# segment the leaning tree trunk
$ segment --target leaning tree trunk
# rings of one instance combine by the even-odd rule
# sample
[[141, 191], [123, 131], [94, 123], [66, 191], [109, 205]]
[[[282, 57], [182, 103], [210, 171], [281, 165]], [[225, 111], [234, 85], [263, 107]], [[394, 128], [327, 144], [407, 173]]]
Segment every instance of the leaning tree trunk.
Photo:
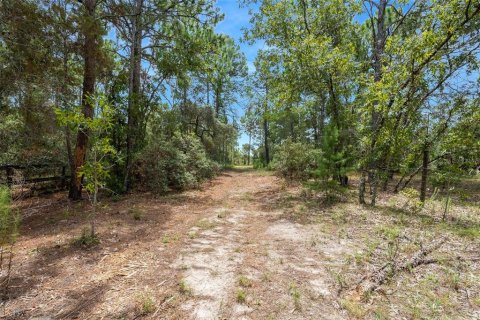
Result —
[[[98, 49], [99, 35], [95, 14], [96, 8], [96, 0], [84, 0], [83, 3], [85, 11], [83, 24], [85, 24], [83, 28], [84, 32], [84, 43], [83, 47], [84, 69], [82, 100], [82, 113], [87, 118], [93, 118], [94, 110], [91, 98], [95, 93], [96, 73], [96, 62]], [[84, 165], [87, 151], [88, 139], [88, 131], [84, 128], [80, 128], [77, 134], [77, 138], [73, 158], [73, 170], [71, 174], [71, 183], [69, 193], [69, 198], [76, 200], [81, 199], [82, 187], [82, 178], [79, 174], [79, 169]]]

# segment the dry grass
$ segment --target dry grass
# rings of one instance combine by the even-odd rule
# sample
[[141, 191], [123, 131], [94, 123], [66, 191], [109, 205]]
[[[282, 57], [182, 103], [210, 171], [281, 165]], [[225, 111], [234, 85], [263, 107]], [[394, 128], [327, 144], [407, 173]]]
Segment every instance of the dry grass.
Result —
[[[363, 319], [435, 319], [439, 318], [472, 319], [480, 317], [480, 264], [478, 252], [480, 245], [480, 184], [478, 180], [467, 181], [453, 193], [451, 206], [447, 218], [443, 219], [444, 198], [440, 193], [419, 210], [407, 194], [381, 193], [376, 208], [356, 205], [356, 189], [352, 187], [339, 197], [304, 189], [300, 186], [283, 184], [269, 172], [253, 172], [245, 168], [240, 171], [230, 171], [199, 190], [159, 197], [147, 194], [138, 194], [118, 199], [105, 199], [97, 217], [96, 225], [99, 243], [92, 246], [71, 246], [72, 238], [78, 238], [88, 222], [87, 214], [91, 209], [87, 202], [69, 203], [63, 193], [28, 199], [16, 204], [22, 213], [23, 223], [15, 257], [10, 296], [5, 305], [5, 315], [11, 319], [26, 319], [45, 315], [60, 318], [99, 319], [145, 318], [186, 319], [197, 317], [203, 306], [215, 311], [215, 318], [288, 319], [320, 318], [324, 313], [338, 319], [354, 318]], [[437, 261], [393, 276], [368, 297], [355, 296], [350, 290], [364, 276], [388, 262], [395, 263], [408, 258], [422, 246], [443, 236], [448, 237], [448, 242], [430, 256]], [[211, 286], [211, 295], [198, 294], [198, 288], [206, 284]], [[205, 274], [209, 282], [201, 282]]]

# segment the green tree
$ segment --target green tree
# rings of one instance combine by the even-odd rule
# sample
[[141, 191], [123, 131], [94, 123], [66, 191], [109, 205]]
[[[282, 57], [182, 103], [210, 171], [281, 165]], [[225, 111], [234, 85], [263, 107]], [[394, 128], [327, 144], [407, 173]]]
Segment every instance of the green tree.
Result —
[[97, 209], [99, 189], [106, 187], [106, 182], [110, 175], [110, 170], [115, 157], [117, 156], [116, 151], [112, 145], [108, 133], [113, 128], [114, 111], [108, 103], [105, 97], [98, 96], [90, 98], [88, 103], [94, 107], [94, 113], [92, 117], [85, 116], [81, 108], [77, 108], [71, 111], [64, 111], [57, 108], [57, 113], [58, 121], [64, 126], [83, 131], [87, 136], [89, 143], [89, 155], [85, 162], [77, 171], [78, 178], [82, 183], [88, 193], [92, 204], [93, 210], [90, 216], [90, 239], [96, 238], [95, 229], [95, 217]]

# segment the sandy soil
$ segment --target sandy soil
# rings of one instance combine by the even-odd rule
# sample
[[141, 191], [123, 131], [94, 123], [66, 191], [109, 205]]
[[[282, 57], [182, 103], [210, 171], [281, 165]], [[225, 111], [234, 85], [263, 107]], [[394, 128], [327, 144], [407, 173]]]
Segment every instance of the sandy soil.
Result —
[[[356, 276], [363, 269], [353, 266], [346, 268], [353, 255], [366, 248], [366, 237], [343, 236], [350, 231], [341, 227], [342, 222], [328, 223], [304, 218], [294, 212], [305, 209], [285, 204], [289, 199], [282, 182], [271, 175], [252, 171], [227, 171], [199, 190], [159, 197], [148, 194], [134, 194], [116, 201], [106, 200], [96, 218], [100, 244], [88, 248], [72, 244], [72, 240], [80, 234], [87, 221], [88, 203], [69, 203], [63, 194], [26, 200], [19, 204], [23, 218], [21, 235], [16, 246], [13, 275], [9, 297], [3, 307], [2, 318], [9, 319], [308, 319], [331, 319], [364, 318], [367, 313], [355, 314], [342, 298], [342, 272]], [[477, 315], [475, 306], [467, 307], [463, 318]]]

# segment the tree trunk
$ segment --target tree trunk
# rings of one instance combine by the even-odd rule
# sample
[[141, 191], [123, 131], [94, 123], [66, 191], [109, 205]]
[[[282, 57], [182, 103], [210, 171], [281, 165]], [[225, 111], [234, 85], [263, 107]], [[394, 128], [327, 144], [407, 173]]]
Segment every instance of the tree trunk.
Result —
[[208, 107], [210, 104], [210, 83], [207, 78], [206, 98], [206, 103]]
[[325, 126], [326, 108], [325, 103], [323, 100], [320, 110], [320, 115], [318, 127], [319, 132], [318, 136], [319, 144], [320, 146], [322, 143], [323, 138], [324, 136]]
[[[96, 6], [96, 0], [84, 0], [83, 4], [85, 8], [84, 21], [84, 43], [83, 47], [84, 69], [82, 100], [82, 113], [87, 118], [93, 118], [94, 110], [91, 99], [95, 95], [96, 72], [96, 63], [99, 41], [99, 36], [98, 27], [95, 16]], [[87, 151], [88, 139], [88, 131], [81, 127], [77, 134], [77, 139], [73, 159], [74, 165], [71, 174], [71, 183], [69, 193], [69, 198], [76, 200], [81, 199], [82, 187], [82, 178], [78, 173], [80, 168], [84, 165]]]
[[[382, 80], [382, 58], [384, 51], [386, 41], [385, 18], [386, 9], [388, 4], [388, 0], [379, 0], [377, 14], [376, 33], [373, 29], [374, 48], [373, 49], [373, 59], [374, 79], [376, 83]], [[370, 145], [368, 155], [369, 159], [366, 165], [370, 179], [370, 187], [372, 191], [371, 203], [374, 207], [376, 201], [378, 178], [378, 166], [377, 159], [371, 158], [370, 157], [374, 157], [377, 139], [380, 127], [381, 114], [377, 109], [378, 102], [374, 100], [371, 118], [372, 141]], [[359, 188], [362, 188], [361, 184], [359, 184]]]
[[425, 142], [423, 150], [422, 168], [421, 185], [420, 196], [420, 200], [421, 202], [425, 202], [426, 197], [427, 183], [428, 174], [429, 154], [429, 146], [428, 142]]
[[132, 46], [130, 52], [130, 65], [129, 86], [128, 107], [127, 114], [128, 118], [127, 133], [126, 167], [124, 181], [124, 188], [126, 192], [131, 188], [130, 173], [133, 162], [133, 158], [138, 144], [138, 133], [140, 110], [139, 111], [140, 105], [141, 66], [142, 54], [142, 23], [141, 18], [144, 0], [136, 0], [134, 11], [135, 15], [132, 18], [133, 31], [132, 32]]
[[[68, 109], [68, 101], [67, 97], [68, 93], [68, 83], [69, 85], [68, 77], [69, 73], [68, 62], [69, 61], [68, 56], [69, 51], [68, 48], [68, 41], [66, 35], [63, 38], [63, 48], [62, 46], [63, 54], [62, 60], [63, 68], [63, 80], [61, 84], [61, 104], [63, 109], [66, 110]], [[75, 168], [74, 161], [74, 157], [71, 142], [71, 129], [67, 124], [64, 128], [67, 156], [69, 167], [70, 173], [74, 172]], [[66, 183], [62, 183], [62, 186], [65, 187]], [[65, 176], [65, 174], [62, 175]]]
[[269, 135], [268, 128], [268, 122], [264, 114], [263, 128], [264, 130], [264, 142], [265, 160], [267, 165], [269, 164], [270, 160], [270, 154], [268, 136]]
[[372, 193], [371, 194], [371, 206], [375, 206], [376, 204], [377, 193], [378, 179], [378, 173], [375, 169], [372, 173], [371, 186]]
[[214, 90], [215, 98], [215, 114], [216, 118], [218, 118], [220, 117], [221, 101], [221, 90], [217, 83], [217, 87], [216, 85]]
[[362, 172], [362, 175], [360, 179], [359, 186], [359, 203], [363, 205], [365, 205], [366, 204], [365, 199], [365, 190], [366, 185], [365, 172]]
[[268, 95], [268, 87], [266, 87], [265, 101], [264, 104], [263, 122], [264, 136], [264, 141], [265, 161], [268, 166], [270, 162], [270, 158], [269, 137], [268, 122], [267, 117], [268, 103], [267, 99]]
[[[68, 55], [69, 51], [68, 50], [67, 38], [65, 35], [63, 38], [63, 60], [62, 58], [63, 64], [63, 79], [61, 87], [62, 93], [61, 91], [62, 97], [62, 106], [65, 111], [68, 107], [67, 99], [68, 91], [68, 76], [69, 72], [68, 63]], [[71, 175], [75, 170], [75, 166], [74, 157], [71, 144], [71, 129], [67, 124], [64, 129], [65, 131], [66, 148], [69, 167]], [[65, 187], [67, 184], [63, 183], [62, 187]]]
[[249, 135], [249, 145], [248, 149], [247, 162], [248, 167], [250, 164], [250, 160], [251, 154], [250, 156], [251, 150], [251, 143], [252, 137], [250, 132]]

